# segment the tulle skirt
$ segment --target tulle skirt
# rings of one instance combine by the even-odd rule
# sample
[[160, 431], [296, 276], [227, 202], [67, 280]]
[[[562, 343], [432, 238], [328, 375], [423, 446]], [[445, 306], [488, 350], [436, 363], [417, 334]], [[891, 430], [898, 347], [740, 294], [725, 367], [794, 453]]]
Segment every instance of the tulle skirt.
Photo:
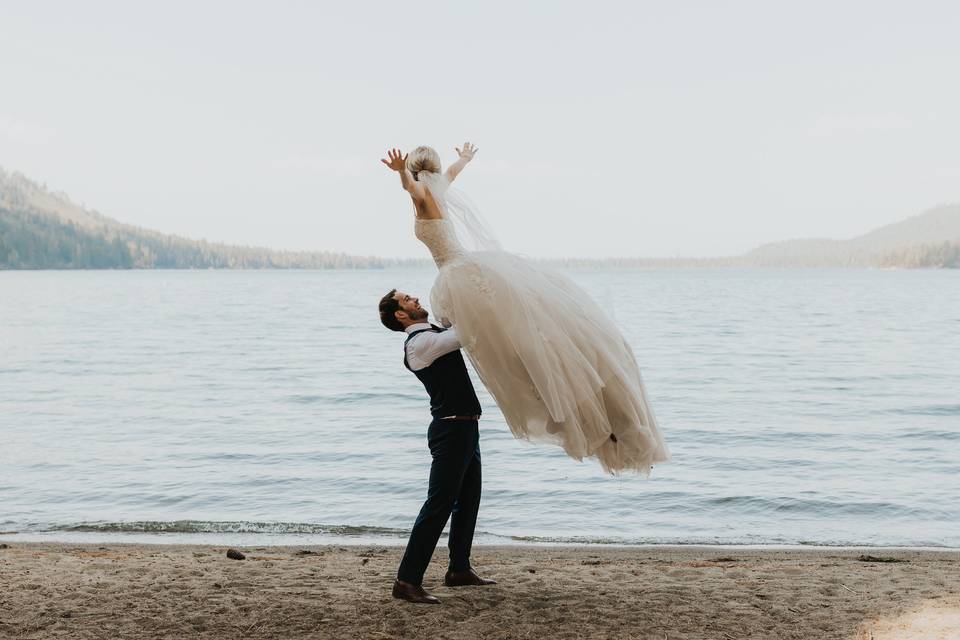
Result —
[[610, 474], [632, 469], [648, 475], [652, 465], [669, 459], [669, 452], [650, 406], [634, 354], [617, 327], [581, 288], [564, 275], [539, 266], [519, 256], [501, 251], [470, 252], [441, 266], [430, 296], [434, 316], [454, 322], [462, 343], [479, 377], [497, 402], [515, 438], [560, 445], [568, 455], [579, 460], [594, 456]]

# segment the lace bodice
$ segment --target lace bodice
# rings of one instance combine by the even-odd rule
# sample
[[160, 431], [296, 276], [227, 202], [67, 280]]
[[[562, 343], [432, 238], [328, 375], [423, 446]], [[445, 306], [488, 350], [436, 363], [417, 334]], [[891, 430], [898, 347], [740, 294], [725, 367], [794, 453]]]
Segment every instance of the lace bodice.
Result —
[[430, 251], [438, 268], [455, 259], [465, 255], [465, 250], [458, 240], [450, 221], [445, 219], [428, 219], [416, 218], [415, 223], [415, 236], [424, 243]]

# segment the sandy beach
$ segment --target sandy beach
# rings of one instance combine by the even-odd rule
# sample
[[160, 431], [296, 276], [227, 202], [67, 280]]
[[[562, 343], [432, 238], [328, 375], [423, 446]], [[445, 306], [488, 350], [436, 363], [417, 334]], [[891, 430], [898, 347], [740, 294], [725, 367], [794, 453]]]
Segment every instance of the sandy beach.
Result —
[[390, 589], [401, 548], [338, 546], [241, 548], [245, 560], [228, 559], [225, 547], [174, 545], [11, 543], [0, 551], [0, 638], [463, 638], [518, 639], [522, 638], [779, 639], [960, 639], [960, 552], [841, 549], [760, 550], [696, 547], [601, 548], [597, 547], [478, 547], [473, 562], [482, 574], [500, 581], [493, 587], [444, 588], [442, 582], [444, 548], [437, 551], [424, 585], [444, 600], [441, 606], [415, 605], [391, 599]]

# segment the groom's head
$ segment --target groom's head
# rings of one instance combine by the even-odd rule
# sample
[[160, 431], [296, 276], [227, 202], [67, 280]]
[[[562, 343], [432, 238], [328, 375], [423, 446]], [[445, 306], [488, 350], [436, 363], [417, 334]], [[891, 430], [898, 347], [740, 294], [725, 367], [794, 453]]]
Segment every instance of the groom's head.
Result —
[[412, 296], [393, 289], [380, 300], [379, 307], [380, 319], [384, 326], [394, 331], [405, 331], [407, 326], [428, 321], [428, 311], [420, 306], [418, 298]]

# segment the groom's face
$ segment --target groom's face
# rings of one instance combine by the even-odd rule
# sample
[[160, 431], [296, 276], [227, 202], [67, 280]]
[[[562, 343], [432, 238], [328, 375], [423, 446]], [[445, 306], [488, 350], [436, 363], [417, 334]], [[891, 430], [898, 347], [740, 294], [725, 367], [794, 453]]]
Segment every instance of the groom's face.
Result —
[[427, 310], [420, 306], [419, 299], [408, 294], [397, 291], [394, 296], [401, 310], [397, 312], [399, 318], [402, 320], [402, 314], [405, 314], [406, 318], [412, 321], [419, 322], [426, 321], [428, 314]]

